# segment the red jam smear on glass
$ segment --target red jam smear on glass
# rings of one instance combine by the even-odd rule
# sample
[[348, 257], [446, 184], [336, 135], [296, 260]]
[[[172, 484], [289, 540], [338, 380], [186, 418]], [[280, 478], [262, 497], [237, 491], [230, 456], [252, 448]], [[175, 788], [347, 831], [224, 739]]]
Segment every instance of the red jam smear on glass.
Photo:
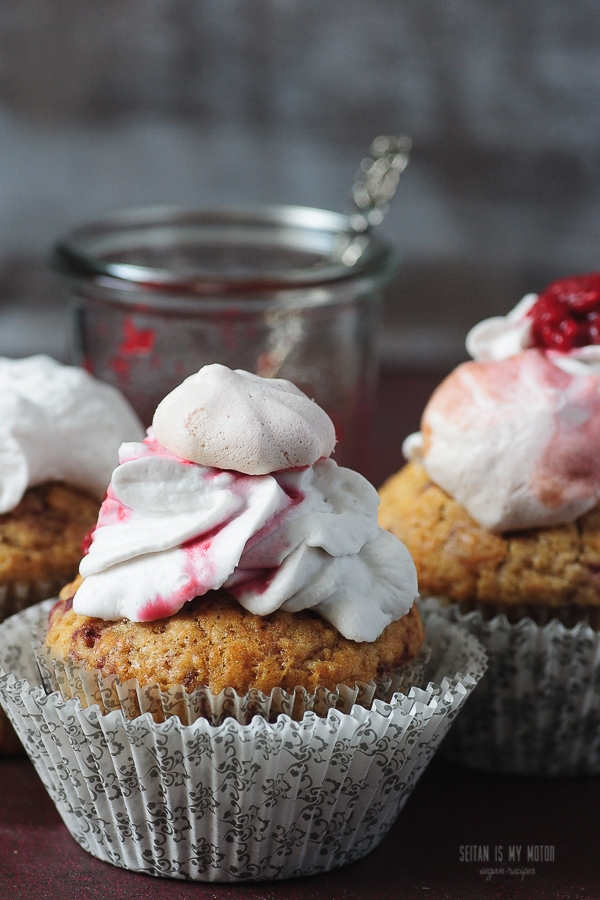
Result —
[[533, 346], [545, 350], [549, 349], [565, 353], [575, 348], [600, 343], [600, 272], [566, 278], [552, 282], [540, 296], [528, 314], [533, 321], [531, 334]]

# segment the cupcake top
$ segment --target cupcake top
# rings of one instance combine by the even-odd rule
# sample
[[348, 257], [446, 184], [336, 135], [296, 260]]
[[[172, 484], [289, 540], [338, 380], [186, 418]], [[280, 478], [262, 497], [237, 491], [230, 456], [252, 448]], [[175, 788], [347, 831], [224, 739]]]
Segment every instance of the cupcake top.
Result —
[[208, 366], [187, 380], [160, 404], [153, 427], [143, 443], [124, 443], [89, 551], [79, 567], [84, 580], [74, 597], [73, 608], [80, 615], [145, 622], [174, 615], [188, 600], [223, 587], [247, 610], [263, 617], [280, 609], [291, 612], [310, 609], [327, 619], [344, 637], [357, 641], [374, 641], [389, 623], [407, 614], [417, 594], [416, 571], [406, 548], [393, 536], [377, 527], [378, 493], [362, 476], [326, 458], [333, 449], [334, 431], [328, 416], [288, 381], [265, 379], [221, 366]]
[[498, 532], [555, 525], [572, 521], [595, 506], [600, 493], [600, 273], [554, 281], [542, 295], [528, 294], [507, 317], [488, 319], [473, 328], [467, 338], [467, 349], [476, 360], [457, 367], [433, 394], [423, 414], [421, 432], [406, 439], [404, 447], [405, 457], [422, 463], [431, 479], [456, 499], [482, 527]]
[[118, 447], [123, 440], [143, 437], [143, 429], [137, 417], [123, 396], [114, 388], [97, 380], [80, 368], [65, 366], [46, 356], [42, 355], [18, 360], [0, 358], [0, 513], [6, 513], [17, 506], [28, 488], [50, 481], [61, 481], [102, 498], [117, 460]]

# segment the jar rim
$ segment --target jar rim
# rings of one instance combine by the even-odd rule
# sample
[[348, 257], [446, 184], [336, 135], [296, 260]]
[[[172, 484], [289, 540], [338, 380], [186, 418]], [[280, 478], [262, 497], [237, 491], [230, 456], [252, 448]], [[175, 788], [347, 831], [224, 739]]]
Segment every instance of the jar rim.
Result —
[[[150, 207], [122, 210], [72, 230], [54, 246], [51, 263], [57, 271], [71, 279], [89, 281], [108, 287], [165, 293], [224, 294], [233, 292], [295, 289], [380, 273], [385, 278], [396, 265], [396, 253], [389, 244], [369, 231], [360, 236], [358, 251], [345, 261], [334, 254], [341, 242], [356, 246], [349, 216], [324, 209], [284, 205], [203, 209], [185, 209], [177, 207]], [[228, 249], [238, 247], [236, 252], [224, 267], [223, 261]], [[158, 264], [149, 264], [154, 254]], [[281, 265], [276, 265], [278, 252]]]

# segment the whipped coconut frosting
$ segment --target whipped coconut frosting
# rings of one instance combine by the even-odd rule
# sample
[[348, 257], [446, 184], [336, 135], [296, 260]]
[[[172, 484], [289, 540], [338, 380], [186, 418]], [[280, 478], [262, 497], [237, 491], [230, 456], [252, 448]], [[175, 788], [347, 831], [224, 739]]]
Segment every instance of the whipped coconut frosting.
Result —
[[431, 479], [456, 499], [481, 526], [496, 532], [556, 525], [572, 521], [593, 507], [600, 496], [600, 345], [575, 348], [567, 353], [532, 348], [530, 312], [539, 295], [529, 294], [505, 317], [492, 318], [479, 323], [469, 333], [465, 345], [476, 361], [460, 365], [434, 392], [423, 414], [421, 432], [407, 437], [403, 447], [405, 458], [422, 463]]
[[19, 360], [0, 358], [0, 514], [15, 509], [28, 488], [49, 481], [62, 481], [102, 498], [110, 479], [111, 473], [118, 460], [118, 449], [123, 440], [143, 438], [143, 427], [123, 396], [114, 388], [98, 381], [82, 369], [62, 365], [49, 357], [41, 355]]
[[[489, 318], [475, 325], [469, 332], [466, 339], [466, 347], [469, 354], [474, 360], [486, 362], [507, 359], [533, 347], [532, 334], [532, 318], [528, 315], [538, 299], [538, 294], [526, 294], [507, 316]], [[600, 345], [592, 344], [582, 347], [575, 347], [567, 352], [560, 352], [546, 349], [543, 354], [554, 364], [571, 375], [600, 374]]]
[[[85, 577], [74, 598], [74, 612], [108, 619], [153, 620], [175, 614], [184, 603], [213, 589], [226, 588], [249, 612], [265, 616], [279, 609], [293, 612], [311, 608], [333, 624], [343, 636], [358, 641], [374, 641], [388, 624], [408, 613], [417, 594], [416, 571], [410, 555], [397, 538], [377, 527], [377, 491], [361, 476], [322, 456], [333, 448], [332, 425], [323, 430], [321, 409], [312, 427], [282, 412], [282, 397], [303, 398], [302, 409], [313, 402], [288, 383], [211, 366], [184, 382], [186, 392], [193, 388], [184, 405], [179, 388], [162, 405], [156, 421], [162, 437], [179, 448], [182, 432], [190, 453], [210, 447], [211, 458], [220, 466], [195, 462], [166, 448], [151, 428], [144, 443], [124, 443], [87, 557], [83, 559], [79, 571]], [[216, 459], [224, 418], [235, 413], [244, 427], [231, 426], [234, 437], [225, 441], [222, 457]], [[201, 397], [206, 387], [213, 412], [185, 433], [186, 414], [210, 406]], [[281, 452], [292, 460], [319, 457], [310, 464], [279, 466]], [[258, 474], [231, 469], [232, 461], [245, 463], [250, 459]], [[219, 380], [225, 396], [234, 400], [233, 406], [217, 402]], [[257, 440], [257, 428], [245, 429], [257, 417], [266, 433]], [[250, 450], [241, 448], [248, 433]]]

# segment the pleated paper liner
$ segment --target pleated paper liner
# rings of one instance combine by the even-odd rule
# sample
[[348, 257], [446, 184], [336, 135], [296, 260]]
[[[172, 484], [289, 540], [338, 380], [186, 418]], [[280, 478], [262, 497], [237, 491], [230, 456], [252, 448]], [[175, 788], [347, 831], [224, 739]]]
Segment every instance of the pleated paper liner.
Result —
[[375, 679], [369, 683], [358, 682], [352, 687], [338, 683], [335, 692], [320, 686], [312, 693], [299, 686], [291, 694], [277, 687], [267, 695], [258, 690], [252, 690], [240, 697], [233, 688], [227, 688], [216, 695], [204, 685], [188, 693], [183, 685], [172, 685], [162, 689], [158, 684], [140, 686], [135, 678], [122, 683], [117, 676], [103, 677], [98, 670], [90, 670], [59, 658], [42, 642], [43, 635], [34, 635], [33, 648], [47, 693], [58, 690], [65, 701], [76, 697], [84, 708], [97, 704], [102, 715], [120, 709], [127, 720], [148, 712], [157, 724], [177, 715], [183, 725], [190, 725], [202, 716], [215, 726], [232, 717], [241, 724], [248, 724], [258, 714], [272, 723], [282, 713], [299, 722], [309, 710], [324, 718], [332, 708], [348, 714], [355, 704], [369, 709], [375, 699], [387, 701], [397, 692], [408, 693], [411, 687], [420, 683], [430, 656], [430, 649], [425, 645], [415, 659], [403, 668]]
[[30, 582], [21, 581], [8, 583], [0, 585], [0, 622], [19, 611], [56, 595], [66, 582], [64, 578], [58, 579], [40, 579]]
[[327, 871], [365, 856], [385, 836], [451, 722], [485, 670], [485, 654], [477, 640], [433, 610], [424, 619], [431, 656], [419, 687], [413, 685], [407, 694], [395, 693], [388, 703], [375, 698], [369, 710], [355, 703], [347, 713], [331, 707], [323, 718], [308, 710], [299, 722], [282, 712], [273, 723], [258, 714], [246, 725], [228, 717], [217, 726], [201, 715], [186, 726], [176, 714], [157, 724], [149, 711], [128, 720], [120, 708], [103, 714], [97, 704], [84, 708], [78, 698], [64, 699], [58, 691], [46, 694], [31, 644], [30, 631], [44, 625], [51, 602], [16, 615], [0, 627], [0, 698], [70, 832], [80, 845], [101, 859], [138, 872], [205, 881], [242, 881], [293, 877]]
[[[484, 620], [488, 621], [499, 615], [505, 615], [510, 623], [515, 624], [525, 618], [532, 619], [536, 624], [543, 626], [556, 619], [569, 629], [582, 622], [586, 622], [594, 631], [600, 631], [600, 607], [585, 607], [572, 604], [555, 607], [533, 604], [497, 605], [486, 603], [465, 601], [456, 604], [463, 615], [472, 612], [479, 612]], [[448, 603], [444, 605], [454, 605]]]
[[503, 612], [462, 611], [456, 604], [442, 607], [439, 601], [430, 599], [421, 605], [422, 610], [441, 609], [448, 624], [465, 628], [483, 644], [489, 655], [488, 671], [444, 744], [442, 755], [448, 761], [487, 771], [550, 776], [600, 773], [600, 633], [584, 620], [574, 624], [575, 610], [569, 609], [562, 615], [567, 624], [556, 618], [548, 618], [548, 609], [537, 612], [538, 622], [529, 616], [511, 623]]
[[[0, 585], [0, 622], [19, 611], [25, 608], [55, 595], [60, 589], [64, 583], [64, 579], [42, 579], [32, 582], [14, 582]], [[0, 708], [0, 757], [23, 755], [23, 748], [4, 712]]]

